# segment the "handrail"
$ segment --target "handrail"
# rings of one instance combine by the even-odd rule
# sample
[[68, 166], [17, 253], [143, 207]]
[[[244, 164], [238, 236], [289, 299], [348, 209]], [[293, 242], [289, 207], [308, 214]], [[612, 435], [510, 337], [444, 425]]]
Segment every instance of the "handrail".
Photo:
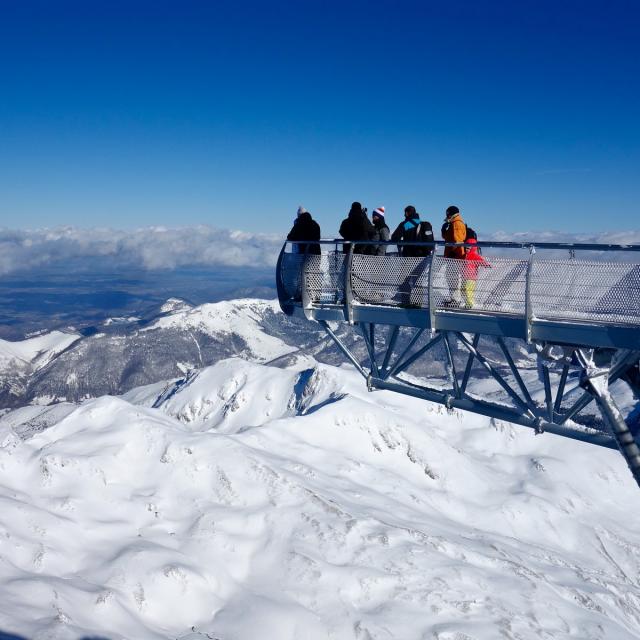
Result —
[[321, 239], [319, 240], [302, 240], [298, 241], [286, 240], [283, 244], [300, 245], [298, 244], [343, 245], [355, 244], [373, 246], [383, 245], [388, 246], [413, 246], [436, 247], [480, 247], [514, 249], [528, 249], [533, 246], [537, 249], [554, 250], [585, 251], [619, 251], [640, 252], [640, 244], [615, 244], [551, 242], [539, 242], [535, 241], [519, 242], [487, 241], [478, 241], [474, 243], [461, 242], [457, 243], [435, 240], [430, 242], [410, 241], [349, 240], [339, 239]]

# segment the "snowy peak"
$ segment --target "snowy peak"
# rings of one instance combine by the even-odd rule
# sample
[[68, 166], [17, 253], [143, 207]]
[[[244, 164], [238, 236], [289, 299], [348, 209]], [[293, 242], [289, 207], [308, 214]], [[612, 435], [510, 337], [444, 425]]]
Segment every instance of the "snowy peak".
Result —
[[261, 362], [265, 362], [295, 351], [295, 347], [286, 344], [280, 339], [265, 332], [262, 323], [266, 314], [280, 313], [278, 302], [253, 299], [239, 299], [179, 309], [157, 320], [141, 331], [151, 331], [159, 329], [170, 329], [186, 331], [196, 331], [212, 337], [221, 337], [238, 342], [238, 346], [251, 358]]
[[166, 300], [167, 301], [160, 306], [160, 313], [167, 314], [176, 312], [181, 311], [186, 311], [193, 308], [193, 305], [189, 303], [182, 299], [173, 297]]

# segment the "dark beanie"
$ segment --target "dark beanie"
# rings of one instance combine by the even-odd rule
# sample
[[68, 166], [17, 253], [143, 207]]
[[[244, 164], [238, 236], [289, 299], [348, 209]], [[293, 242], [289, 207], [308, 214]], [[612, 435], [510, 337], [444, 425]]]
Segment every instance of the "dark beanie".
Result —
[[357, 202], [353, 202], [351, 206], [351, 210], [360, 211], [362, 210], [362, 206], [361, 203]]
[[416, 214], [416, 209], [413, 205], [409, 205], [405, 207], [404, 211], [410, 215], [412, 215]]
[[453, 206], [449, 206], [446, 210], [446, 214], [448, 218], [454, 215], [459, 213], [459, 209], [457, 206], [451, 205]]

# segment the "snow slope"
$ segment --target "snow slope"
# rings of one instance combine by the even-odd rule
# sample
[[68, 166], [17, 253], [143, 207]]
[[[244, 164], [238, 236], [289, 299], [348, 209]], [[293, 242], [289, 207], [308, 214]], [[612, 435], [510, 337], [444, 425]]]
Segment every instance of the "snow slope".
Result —
[[378, 639], [425, 640], [607, 638], [627, 640], [640, 636], [640, 517], [637, 510], [638, 492], [620, 454], [460, 413], [388, 392], [367, 393], [363, 381], [349, 368], [318, 365], [310, 369], [279, 369], [232, 358], [180, 380], [135, 389], [122, 398], [106, 397], [87, 401], [45, 430], [20, 428], [18, 416], [0, 418], [0, 630], [36, 639], [75, 639], [85, 635], [109, 638], [253, 640]]

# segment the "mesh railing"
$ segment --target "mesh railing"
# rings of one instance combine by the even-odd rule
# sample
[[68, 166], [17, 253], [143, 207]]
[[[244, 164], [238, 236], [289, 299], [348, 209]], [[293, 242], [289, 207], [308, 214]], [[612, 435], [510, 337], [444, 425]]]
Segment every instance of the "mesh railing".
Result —
[[310, 301], [315, 304], [344, 304], [345, 263], [347, 258], [344, 253], [334, 251], [326, 254], [302, 256], [305, 261], [303, 266], [305, 287]]
[[[405, 257], [392, 254], [378, 256], [355, 253], [351, 259], [350, 281], [353, 304], [361, 304], [428, 309], [431, 299], [435, 312], [466, 308], [474, 311], [506, 314], [524, 317], [526, 313], [527, 275], [529, 271], [530, 312], [533, 319], [548, 320], [589, 321], [599, 323], [640, 325], [640, 265], [629, 261], [607, 262], [599, 260], [545, 259], [536, 253], [531, 263], [527, 259], [503, 257], [485, 257], [483, 261], [456, 260], [442, 257]], [[291, 300], [302, 301], [304, 292], [309, 302], [315, 305], [345, 305], [345, 272], [348, 256], [341, 251], [332, 250], [320, 255], [283, 254], [280, 269], [281, 284], [285, 296]]]
[[626, 323], [637, 324], [640, 320], [640, 265], [625, 263], [615, 263], [575, 260], [537, 260], [533, 261], [531, 277], [531, 304], [534, 317], [541, 319], [555, 319], [588, 320], [599, 322]]
[[357, 254], [353, 256], [351, 276], [351, 283], [354, 302], [389, 306], [422, 307], [428, 307], [428, 291], [430, 258], [389, 255], [378, 256]]
[[497, 258], [485, 259], [481, 262], [440, 257], [436, 257], [434, 262], [433, 293], [432, 299], [436, 309], [463, 308], [483, 311], [525, 315], [525, 306], [527, 260]]

